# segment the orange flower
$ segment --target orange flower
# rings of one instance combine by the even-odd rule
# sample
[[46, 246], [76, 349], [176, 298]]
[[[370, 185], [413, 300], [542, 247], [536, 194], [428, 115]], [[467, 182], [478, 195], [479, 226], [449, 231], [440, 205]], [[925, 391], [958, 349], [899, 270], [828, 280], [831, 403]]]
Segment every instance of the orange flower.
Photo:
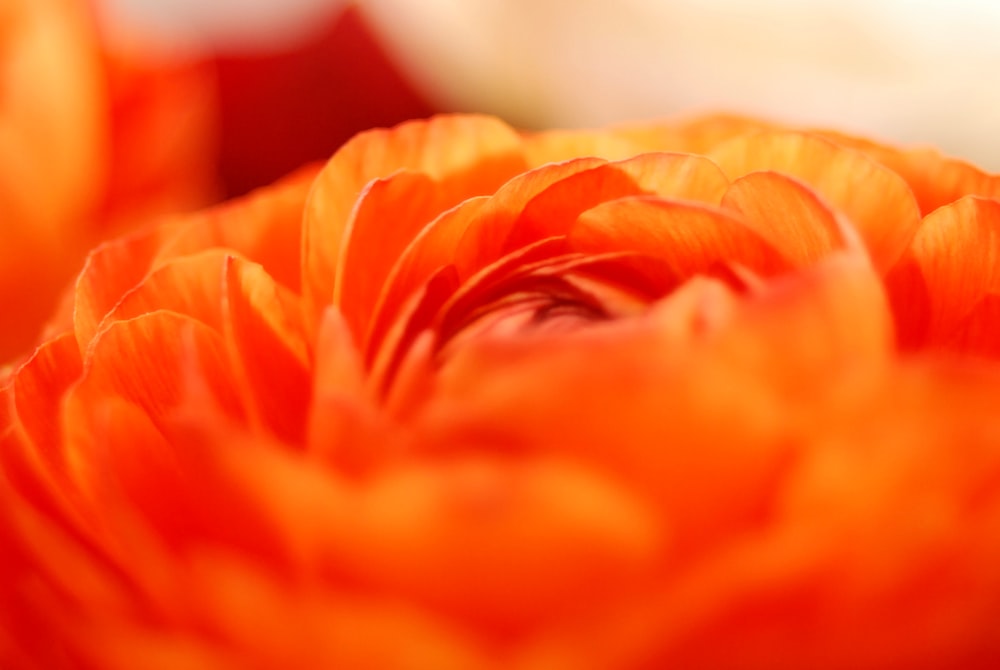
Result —
[[0, 333], [0, 364], [26, 352], [65, 284], [78, 270], [87, 250], [99, 240], [147, 215], [204, 206], [212, 188], [211, 162], [204, 159], [212, 137], [211, 81], [202, 66], [164, 61], [159, 63], [147, 49], [140, 53], [101, 43], [88, 3], [81, 0], [8, 0], [0, 11], [0, 43], [4, 56], [0, 77], [4, 100], [0, 113], [0, 278], [0, 311], [8, 316]]
[[447, 116], [358, 135], [321, 168], [309, 168], [238, 202], [103, 245], [92, 253], [77, 283], [72, 319], [6, 382], [0, 490], [0, 660], [7, 667], [154, 668], [993, 668], [1000, 662], [1000, 442], [995, 259], [1000, 221], [999, 179], [928, 151], [899, 150], [829, 133], [797, 132], [750, 120], [719, 118], [602, 131], [520, 134], [488, 117]]

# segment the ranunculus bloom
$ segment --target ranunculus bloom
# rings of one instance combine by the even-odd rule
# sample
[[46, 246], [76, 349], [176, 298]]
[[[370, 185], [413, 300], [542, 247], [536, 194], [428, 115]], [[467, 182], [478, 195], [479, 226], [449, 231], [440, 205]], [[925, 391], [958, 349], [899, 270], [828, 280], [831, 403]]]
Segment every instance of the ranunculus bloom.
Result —
[[84, 0], [5, 0], [0, 11], [0, 48], [4, 54], [0, 71], [0, 234], [0, 364], [26, 352], [67, 281], [77, 272], [88, 249], [101, 239], [155, 213], [203, 207], [214, 189], [214, 162], [207, 160], [214, 141], [211, 73], [202, 66], [171, 61], [143, 49], [108, 44], [100, 37], [89, 3]]
[[360, 134], [327, 162], [221, 208], [106, 244], [93, 251], [77, 283], [72, 319], [6, 382], [0, 489], [0, 664], [18, 668], [732, 668], [995, 668], [1000, 662], [1000, 371], [997, 367], [1000, 180], [961, 162], [828, 133], [801, 133], [742, 119], [710, 118], [679, 124], [523, 135], [490, 118], [451, 116]]

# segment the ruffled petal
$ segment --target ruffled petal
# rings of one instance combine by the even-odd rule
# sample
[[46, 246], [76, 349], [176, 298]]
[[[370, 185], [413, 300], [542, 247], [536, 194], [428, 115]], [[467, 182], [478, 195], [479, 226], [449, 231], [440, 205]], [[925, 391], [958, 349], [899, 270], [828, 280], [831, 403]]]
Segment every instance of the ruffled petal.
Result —
[[280, 283], [294, 291], [299, 287], [301, 219], [304, 201], [318, 168], [306, 167], [274, 185], [223, 206], [195, 215], [188, 219], [164, 223], [148, 231], [103, 244], [92, 251], [75, 287], [75, 307], [73, 311], [73, 325], [81, 351], [85, 350], [105, 317], [127, 293], [159, 266], [171, 260], [217, 248], [248, 257], [261, 264]]

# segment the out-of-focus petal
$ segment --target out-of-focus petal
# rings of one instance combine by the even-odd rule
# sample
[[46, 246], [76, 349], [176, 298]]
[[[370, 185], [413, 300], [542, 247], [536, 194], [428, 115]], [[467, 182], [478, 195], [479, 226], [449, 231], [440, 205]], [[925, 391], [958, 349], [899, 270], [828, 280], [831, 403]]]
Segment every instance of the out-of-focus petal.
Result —
[[884, 272], [896, 262], [912, 238], [920, 221], [920, 213], [911, 190], [902, 178], [860, 152], [839, 146], [817, 136], [777, 132], [763, 132], [738, 137], [714, 149], [710, 155], [731, 178], [759, 170], [774, 170], [805, 181], [836, 208], [843, 212], [858, 230], [868, 249], [875, 266]]
[[223, 293], [222, 329], [230, 348], [230, 357], [239, 375], [237, 386], [249, 411], [250, 423], [258, 428], [265, 427], [290, 444], [302, 444], [306, 431], [306, 419], [310, 401], [310, 369], [312, 361], [311, 343], [305, 334], [301, 301], [297, 296], [276, 282], [259, 266], [231, 256], [226, 259], [221, 282]]
[[[968, 196], [941, 207], [925, 217], [906, 255], [892, 271], [887, 280], [900, 328], [901, 344], [906, 347], [943, 345], [959, 335], [963, 323], [979, 305], [1000, 293], [1000, 205], [1000, 201]], [[969, 328], [978, 329], [991, 322], [986, 311], [968, 324]], [[969, 337], [980, 339], [969, 332]]]
[[748, 174], [734, 181], [725, 194], [721, 205], [739, 212], [748, 226], [794, 264], [804, 266], [814, 263], [837, 249], [849, 247], [863, 254], [867, 253], [859, 240], [855, 230], [824, 202], [823, 198], [803, 182], [773, 171], [761, 171]]

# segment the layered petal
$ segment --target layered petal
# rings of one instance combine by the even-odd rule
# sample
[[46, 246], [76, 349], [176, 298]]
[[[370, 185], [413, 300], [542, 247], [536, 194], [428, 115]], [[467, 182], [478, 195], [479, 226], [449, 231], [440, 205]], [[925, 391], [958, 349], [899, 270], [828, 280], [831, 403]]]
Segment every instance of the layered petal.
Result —
[[323, 166], [307, 167], [276, 185], [209, 211], [163, 222], [92, 251], [63, 315], [31, 358], [0, 375], [0, 663], [13, 667], [176, 667], [567, 668], [993, 668], [1000, 660], [994, 625], [1000, 615], [1000, 466], [997, 238], [1000, 210], [988, 176], [954, 162], [826, 132], [797, 132], [755, 119], [716, 117], [588, 131], [522, 134], [486, 117], [452, 115], [360, 135]]

